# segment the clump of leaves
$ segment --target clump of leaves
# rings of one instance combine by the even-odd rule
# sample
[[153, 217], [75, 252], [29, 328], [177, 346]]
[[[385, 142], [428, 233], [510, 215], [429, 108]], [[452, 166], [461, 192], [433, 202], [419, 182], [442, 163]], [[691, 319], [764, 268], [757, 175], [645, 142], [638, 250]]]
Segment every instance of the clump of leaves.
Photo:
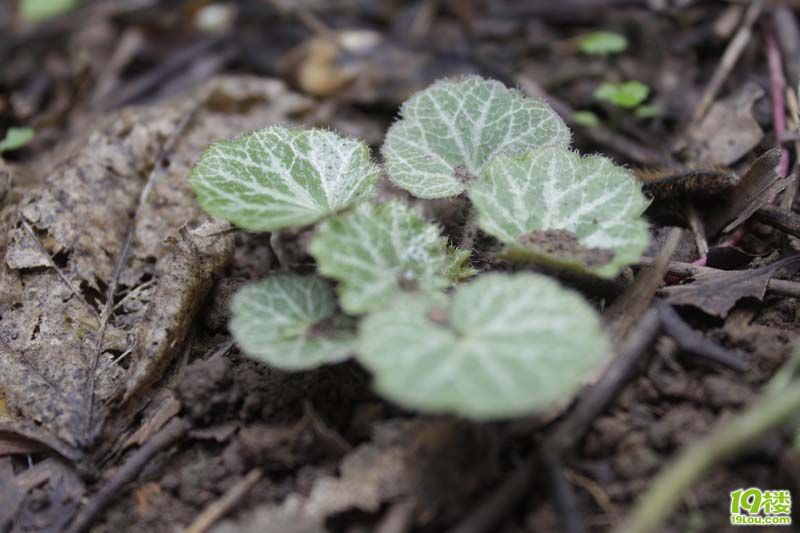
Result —
[[382, 151], [390, 178], [396, 184], [420, 198], [441, 198], [458, 195], [481, 173], [485, 165], [495, 156], [501, 153], [517, 153], [533, 147], [554, 146], [569, 146], [570, 132], [559, 116], [542, 100], [526, 98], [518, 91], [507, 88], [502, 83], [473, 76], [457, 81], [448, 80], [438, 82], [405, 102], [400, 111], [400, 119], [388, 131]]
[[[541, 275], [478, 272], [469, 264], [470, 252], [451, 245], [439, 227], [399, 201], [376, 204], [372, 196], [380, 170], [370, 159], [366, 145], [326, 131], [290, 129], [274, 126], [210, 147], [197, 164], [189, 180], [206, 210], [247, 230], [270, 231], [316, 225], [308, 250], [316, 261], [318, 276], [280, 273], [242, 289], [235, 298], [230, 329], [244, 352], [281, 369], [309, 369], [352, 356], [373, 372], [378, 391], [406, 406], [434, 412], [448, 412], [479, 419], [507, 417], [548, 408], [565, 401], [604, 360], [609, 344], [595, 312], [583, 298]], [[637, 258], [647, 244], [647, 226], [640, 216], [647, 204], [636, 181], [627, 171], [598, 156], [583, 158], [569, 149], [570, 132], [552, 109], [541, 100], [529, 99], [497, 82], [474, 77], [439, 82], [410, 99], [401, 109], [401, 118], [390, 130], [382, 150], [389, 179], [420, 198], [439, 198], [465, 193], [482, 230], [505, 245], [505, 254], [518, 260], [533, 261], [609, 277]]]
[[0, 142], [0, 154], [22, 148], [32, 140], [34, 136], [34, 130], [30, 128], [8, 128], [4, 137]]
[[448, 412], [479, 419], [519, 415], [567, 401], [587, 376], [605, 360], [609, 347], [596, 312], [577, 294], [562, 288], [553, 280], [536, 274], [487, 274], [456, 289], [453, 294], [436, 298], [424, 295], [407, 296], [396, 301], [392, 307], [371, 315], [361, 323], [358, 349], [359, 359], [374, 373], [377, 390], [404, 405], [431, 412]]
[[592, 55], [600, 55], [604, 56], [625, 51], [628, 45], [626, 37], [615, 32], [603, 31], [598, 31], [587, 35], [582, 38], [579, 43], [580, 50], [584, 53]]

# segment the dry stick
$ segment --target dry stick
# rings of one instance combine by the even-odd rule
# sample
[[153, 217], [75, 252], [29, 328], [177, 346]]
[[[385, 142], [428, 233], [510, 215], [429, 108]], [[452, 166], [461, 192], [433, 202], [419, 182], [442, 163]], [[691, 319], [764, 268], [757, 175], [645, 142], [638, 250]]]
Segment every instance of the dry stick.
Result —
[[136, 479], [142, 470], [156, 454], [168, 448], [180, 440], [190, 430], [191, 424], [183, 419], [177, 418], [170, 421], [161, 431], [156, 434], [131, 456], [126, 462], [105, 484], [92, 498], [74, 520], [67, 533], [80, 533], [88, 529], [97, 515], [114, 499], [119, 496], [123, 488], [130, 482]]
[[476, 509], [468, 514], [455, 528], [451, 529], [449, 533], [481, 533], [492, 530], [495, 525], [505, 516], [528, 491], [535, 477], [535, 463], [533, 458], [528, 458], [514, 470], [514, 471], [490, 497], [479, 505]]
[[667, 272], [668, 265], [680, 241], [683, 231], [679, 228], [673, 228], [670, 232], [666, 241], [657, 255], [652, 265], [639, 271], [634, 281], [620, 294], [614, 299], [612, 304], [605, 309], [602, 315], [604, 327], [614, 346], [619, 346], [620, 342], [624, 341], [632, 327], [636, 324], [651, 305], [653, 299]]
[[759, 222], [768, 225], [793, 236], [800, 237], [800, 216], [790, 211], [782, 209], [775, 206], [769, 205], [761, 208], [754, 213], [753, 218]]
[[[721, 270], [689, 263], [673, 261], [669, 263], [668, 270], [670, 274], [682, 277], [693, 276], [703, 273], [718, 272], [726, 272]], [[768, 292], [793, 297], [800, 297], [800, 283], [785, 280], [775, 279], [770, 279], [767, 285]], [[639, 260], [639, 266], [648, 266], [653, 263], [653, 259], [644, 257]]]
[[759, 401], [734, 418], [716, 427], [709, 435], [693, 444], [674, 461], [664, 467], [642, 499], [637, 503], [633, 511], [616, 533], [644, 533], [658, 530], [660, 525], [673, 513], [675, 507], [698, 479], [714, 465], [733, 457], [768, 431], [800, 411], [800, 380], [796, 382], [776, 393], [764, 395]]
[[702, 220], [695, 206], [691, 202], [686, 206], [685, 213], [689, 228], [694, 238], [698, 253], [701, 258], [707, 256], [709, 249], [705, 228]]
[[224, 494], [205, 509], [203, 511], [183, 533], [204, 533], [235, 506], [258, 481], [262, 477], [262, 473], [260, 469], [255, 469], [250, 471], [247, 475], [227, 490]]
[[79, 301], [95, 316], [99, 316], [97, 310], [89, 304], [78, 290], [67, 277], [63, 271], [57, 266], [50, 255], [44, 247], [32, 228], [24, 218], [20, 215], [20, 221], [22, 226], [34, 242], [38, 250], [46, 257], [50, 267], [54, 269], [57, 274]]
[[[611, 402], [620, 390], [633, 376], [642, 356], [660, 331], [660, 322], [657, 310], [650, 308], [625, 341], [618, 356], [614, 359], [599, 379], [579, 400], [575, 408], [554, 433], [543, 445], [542, 449], [556, 450], [561, 454], [571, 450], [583, 436], [596, 418]], [[518, 467], [489, 498], [484, 501], [450, 532], [453, 533], [480, 533], [491, 530], [495, 524], [502, 520], [520, 499], [526, 494], [536, 475], [534, 458], [529, 458]]]
[[718, 363], [737, 371], [744, 371], [746, 366], [743, 360], [730, 351], [709, 340], [703, 335], [689, 326], [673, 308], [670, 304], [662, 300], [657, 300], [655, 304], [659, 312], [663, 329], [676, 343], [681, 350], [703, 357], [713, 362]]
[[641, 360], [661, 329], [660, 315], [655, 308], [650, 308], [643, 316], [637, 326], [624, 341], [618, 354], [612, 361], [599, 379], [582, 395], [574, 409], [547, 441], [548, 448], [553, 447], [564, 453], [570, 453], [587, 432], [593, 422], [611, 403], [619, 392], [634, 376]]
[[102, 353], [105, 334], [114, 306], [114, 298], [122, 271], [130, 253], [135, 228], [142, 210], [154, 185], [155, 178], [180, 137], [199, 109], [202, 102], [199, 98], [182, 119], [170, 139], [162, 147], [145, 185], [140, 193], [136, 210], [128, 226], [125, 241], [116, 262], [106, 294], [106, 302], [101, 316], [93, 358], [90, 365], [87, 397], [86, 422], [85, 427], [87, 434], [91, 435], [94, 406], [94, 392], [98, 362]]
[[728, 45], [717, 67], [703, 93], [702, 97], [691, 118], [689, 128], [693, 127], [705, 116], [720, 90], [751, 38], [752, 34], [752, 29], [762, 10], [764, 3], [760, 0], [755, 0], [750, 5], [737, 32]]
[[580, 533], [584, 531], [574, 491], [569, 483], [565, 474], [559, 450], [552, 450], [545, 447], [542, 451], [543, 465], [550, 489], [553, 502], [557, 515], [560, 519], [560, 531], [567, 533]]

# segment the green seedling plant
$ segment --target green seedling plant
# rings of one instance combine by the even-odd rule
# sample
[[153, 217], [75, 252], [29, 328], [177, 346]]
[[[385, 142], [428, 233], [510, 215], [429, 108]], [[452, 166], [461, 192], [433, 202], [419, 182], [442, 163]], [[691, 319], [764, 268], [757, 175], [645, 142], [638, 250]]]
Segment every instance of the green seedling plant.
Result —
[[593, 55], [606, 56], [623, 52], [627, 49], [628, 42], [626, 37], [617, 33], [608, 31], [596, 31], [582, 37], [579, 42], [580, 51], [586, 54]]
[[1, 141], [0, 139], [0, 154], [20, 149], [29, 143], [33, 138], [35, 134], [33, 129], [29, 128], [9, 128]]
[[594, 91], [594, 96], [597, 100], [609, 102], [611, 104], [622, 109], [631, 110], [638, 108], [649, 97], [650, 89], [646, 84], [635, 80], [631, 80], [618, 83], [604, 82]]
[[423, 217], [413, 206], [420, 202], [380, 201], [375, 193], [381, 168], [371, 160], [367, 146], [329, 131], [270, 126], [234, 140], [217, 143], [203, 154], [189, 177], [201, 205], [210, 213], [246, 230], [312, 232], [307, 250], [316, 262], [316, 274], [306, 275], [282, 271], [240, 289], [233, 300], [230, 330], [244, 353], [282, 370], [307, 370], [353, 358], [372, 372], [375, 390], [403, 406], [431, 413], [448, 413], [481, 420], [512, 417], [562, 406], [605, 362], [610, 346], [595, 309], [577, 293], [538, 273], [478, 271], [470, 262], [471, 254], [500, 252], [524, 268], [531, 263], [610, 278], [639, 257], [648, 242], [647, 226], [640, 216], [647, 204], [634, 177], [624, 169], [599, 156], [583, 157], [569, 148], [571, 132], [545, 101], [528, 98], [496, 81], [473, 77], [438, 82], [405, 102], [382, 147], [384, 170], [391, 182], [421, 199], [464, 197], [484, 234], [476, 250], [459, 249], [442, 232], [440, 225]]

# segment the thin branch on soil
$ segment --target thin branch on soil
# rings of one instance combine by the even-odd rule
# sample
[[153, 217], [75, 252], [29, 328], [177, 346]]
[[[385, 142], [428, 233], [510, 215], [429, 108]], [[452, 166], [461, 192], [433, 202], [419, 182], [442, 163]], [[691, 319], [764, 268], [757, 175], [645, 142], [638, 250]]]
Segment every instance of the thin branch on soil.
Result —
[[545, 449], [543, 455], [543, 465], [547, 478], [551, 496], [560, 524], [560, 531], [567, 533], [582, 533], [584, 529], [580, 516], [575, 494], [565, 474], [559, 451]]
[[593, 480], [589, 478], [568, 469], [565, 474], [569, 482], [584, 489], [591, 496], [598, 506], [606, 515], [612, 515], [615, 511], [611, 502], [611, 498], [599, 484]]
[[128, 292], [114, 307], [111, 311], [115, 311], [120, 308], [132, 298], [140, 294], [147, 289], [151, 287], [156, 283], [157, 279], [151, 279], [137, 286]]
[[55, 270], [57, 274], [70, 290], [73, 294], [86, 308], [92, 314], [97, 317], [99, 316], [97, 310], [87, 302], [80, 292], [67, 277], [65, 273], [58, 267], [48, 252], [44, 247], [33, 229], [24, 218], [20, 215], [20, 223], [26, 232], [33, 241], [40, 252], [47, 260], [51, 268]]
[[623, 342], [618, 354], [611, 362], [600, 378], [581, 395], [576, 406], [547, 441], [547, 447], [557, 449], [563, 454], [570, 453], [588, 431], [594, 421], [611, 403], [624, 386], [634, 377], [641, 361], [661, 329], [660, 315], [655, 308], [650, 308]]
[[183, 533], [204, 533], [220, 519], [232, 509], [262, 477], [262, 473], [260, 469], [255, 469], [250, 471], [247, 475], [232, 486], [218, 499], [211, 503], [194, 521]]
[[777, 392], [764, 395], [759, 401], [740, 414], [715, 428], [709, 435], [693, 444], [674, 461], [662, 468], [661, 472], [652, 483], [650, 488], [634, 509], [617, 533], [643, 533], [659, 530], [661, 525], [673, 512], [675, 507], [702, 475], [715, 465], [736, 456], [741, 451], [800, 410], [800, 380]]
[[114, 300], [122, 271], [128, 259], [133, 241], [134, 231], [141, 212], [147, 201], [156, 179], [167, 158], [172, 152], [177, 142], [194, 117], [201, 106], [202, 102], [198, 100], [181, 120], [170, 138], [162, 147], [145, 185], [140, 193], [136, 210], [129, 224], [124, 242], [114, 267], [111, 279], [108, 285], [105, 304], [100, 319], [95, 348], [88, 375], [86, 420], [85, 429], [91, 436], [94, 416], [94, 395], [97, 369], [100, 357], [102, 353], [106, 330], [114, 308]]
[[698, 253], [701, 258], [707, 256], [709, 249], [705, 228], [701, 218], [695, 206], [690, 202], [685, 209], [685, 213], [689, 228], [694, 238]]
[[[706, 272], [724, 272], [726, 271], [689, 263], [673, 261], [668, 265], [668, 273], [676, 276], [685, 277], [697, 275]], [[800, 283], [787, 280], [774, 279], [770, 279], [767, 285], [767, 291], [773, 294], [778, 294], [793, 297], [800, 297]], [[644, 257], [639, 260], [639, 266], [648, 266], [653, 264], [654, 259]]]
[[186, 435], [191, 426], [189, 422], [179, 417], [170, 421], [165, 428], [155, 435], [129, 458], [126, 462], [105, 484], [91, 499], [74, 520], [67, 533], [81, 533], [89, 528], [99, 513], [113, 500], [120, 495], [126, 485], [136, 479], [143, 469], [151, 460], [154, 456], [176, 443]]
[[791, 211], [785, 210], [779, 207], [769, 205], [761, 208], [755, 212], [753, 218], [759, 222], [768, 225], [793, 236], [800, 237], [800, 215]]
[[717, 67], [704, 91], [701, 99], [692, 116], [689, 129], [698, 123], [706, 114], [733, 68], [752, 37], [752, 30], [763, 9], [763, 1], [755, 0], [750, 5], [746, 12], [740, 27], [728, 45]]
[[449, 533], [482, 533], [486, 531], [492, 531], [497, 523], [504, 518], [517, 503], [521, 499], [528, 493], [536, 473], [536, 463], [533, 458], [528, 458], [522, 464], [518, 465], [511, 475], [484, 501], [473, 511], [468, 514], [455, 528], [451, 529]]
[[669, 263], [680, 241], [683, 231], [679, 228], [672, 228], [664, 244], [658, 253], [652, 265], [639, 271], [634, 281], [604, 310], [602, 317], [606, 330], [615, 346], [625, 339], [633, 326], [637, 323], [650, 306], [652, 301], [666, 274]]
[[675, 342], [681, 350], [704, 358], [712, 362], [717, 363], [740, 372], [746, 370], [746, 366], [743, 360], [734, 353], [721, 347], [688, 325], [673, 308], [670, 304], [662, 300], [658, 300], [654, 303], [659, 312], [663, 329]]

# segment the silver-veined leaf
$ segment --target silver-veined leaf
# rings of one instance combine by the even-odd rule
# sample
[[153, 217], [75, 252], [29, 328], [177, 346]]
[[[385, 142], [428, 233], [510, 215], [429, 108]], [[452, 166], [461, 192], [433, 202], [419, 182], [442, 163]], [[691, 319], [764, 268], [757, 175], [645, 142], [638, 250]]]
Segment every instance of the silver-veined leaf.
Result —
[[402, 105], [399, 120], [389, 130], [382, 150], [388, 174], [394, 183], [421, 198], [440, 198], [457, 195], [464, 191], [469, 181], [480, 174], [485, 164], [499, 153], [515, 153], [531, 147], [550, 146], [569, 146], [570, 132], [559, 116], [542, 100], [529, 98], [497, 81], [471, 76], [460, 80], [443, 80], [415, 95]]
[[237, 343], [246, 354], [283, 370], [301, 370], [341, 361], [350, 356], [353, 350], [354, 335], [351, 320], [337, 312], [335, 292], [329, 282], [317, 276], [303, 276], [292, 274], [276, 274], [259, 282], [244, 286], [235, 294], [232, 304], [232, 317], [229, 327]]
[[562, 267], [591, 272], [604, 277], [613, 277], [625, 266], [639, 259], [649, 240], [648, 224], [641, 216], [648, 204], [636, 179], [626, 170], [599, 156], [582, 157], [569, 149], [551, 148], [534, 149], [519, 155], [501, 155], [489, 163], [478, 180], [470, 186], [469, 195], [477, 210], [480, 228], [507, 244], [509, 255]]
[[610, 346], [596, 313], [581, 296], [560, 286], [554, 280], [538, 274], [525, 273], [516, 275], [488, 274], [455, 289], [452, 295], [409, 295], [396, 301], [392, 306], [366, 317], [359, 328], [358, 360], [373, 372], [375, 388], [385, 396], [407, 407], [435, 413], [442, 412], [478, 419], [510, 417], [548, 409], [568, 401], [586, 379], [605, 362]]
[[232, 141], [220, 141], [209, 148], [194, 167], [190, 180], [200, 203], [208, 213], [230, 221], [243, 228], [256, 231], [271, 231], [288, 227], [309, 225], [340, 211], [373, 194], [380, 170], [370, 159], [369, 150], [364, 143], [342, 137], [330, 131], [290, 129], [280, 126], [271, 126], [251, 133]]
[[330, 219], [320, 225], [310, 247], [311, 253], [317, 261], [319, 271], [324, 275], [338, 281], [342, 308], [350, 313], [357, 314], [368, 312], [390, 304], [394, 296], [400, 293], [417, 291], [428, 292], [444, 289], [453, 282], [468, 276], [473, 272], [467, 265], [468, 253], [448, 246], [447, 241], [440, 233], [438, 227], [425, 221], [412, 209], [395, 200], [381, 205], [363, 204], [353, 210]]

